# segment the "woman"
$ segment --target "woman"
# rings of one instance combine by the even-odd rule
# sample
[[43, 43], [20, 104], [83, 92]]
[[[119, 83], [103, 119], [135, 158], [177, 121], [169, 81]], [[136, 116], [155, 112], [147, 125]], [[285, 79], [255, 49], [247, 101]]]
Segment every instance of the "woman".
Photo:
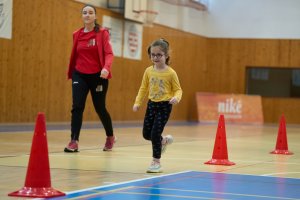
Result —
[[73, 33], [73, 45], [68, 72], [68, 79], [72, 79], [72, 112], [71, 127], [71, 140], [64, 150], [66, 152], [78, 152], [79, 150], [78, 144], [82, 121], [83, 113], [85, 106], [87, 96], [90, 90], [94, 107], [104, 127], [107, 136], [103, 151], [111, 151], [116, 140], [113, 131], [111, 118], [106, 108], [106, 94], [108, 89], [109, 79], [112, 77], [111, 72], [111, 67], [113, 59], [113, 54], [108, 31], [100, 26], [96, 21], [96, 8], [90, 5], [85, 5], [82, 9], [82, 19], [85, 27], [83, 27]]

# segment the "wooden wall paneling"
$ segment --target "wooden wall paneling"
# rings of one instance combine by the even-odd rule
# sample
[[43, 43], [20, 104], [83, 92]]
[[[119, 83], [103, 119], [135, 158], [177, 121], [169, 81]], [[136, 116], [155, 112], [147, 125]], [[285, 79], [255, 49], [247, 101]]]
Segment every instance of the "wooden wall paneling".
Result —
[[[146, 99], [139, 113], [133, 113], [132, 108], [145, 68], [151, 64], [146, 52], [148, 46], [153, 40], [163, 37], [169, 41], [172, 49], [171, 56], [172, 66], [178, 74], [183, 90], [183, 98], [180, 104], [174, 107], [171, 119], [178, 120], [197, 120], [195, 101], [195, 93], [199, 91], [206, 92], [229, 93], [245, 93], [245, 69], [248, 66], [300, 67], [300, 40], [240, 39], [206, 38], [155, 24], [153, 28], [144, 27], [143, 39], [142, 60], [138, 61], [115, 56], [113, 67], [113, 79], [111, 79], [107, 99], [107, 107], [114, 121], [143, 120], [146, 104]], [[70, 0], [65, 1], [57, 0], [31, 1], [15, 0], [13, 16], [13, 36], [12, 40], [0, 39], [0, 55], [1, 73], [0, 88], [1, 100], [0, 122], [33, 122], [38, 111], [46, 112], [47, 122], [70, 121], [71, 101], [71, 81], [66, 79], [66, 73], [72, 45], [72, 32], [82, 26], [80, 10], [84, 4]], [[295, 112], [299, 109], [299, 99], [289, 99], [263, 98], [264, 113], [266, 122], [277, 122], [279, 113], [285, 111], [288, 119], [293, 123], [300, 123], [300, 119]], [[84, 121], [98, 121], [98, 117], [95, 112], [89, 95], [84, 117]], [[101, 24], [103, 15], [124, 19], [122, 15], [105, 9], [97, 8], [98, 20]]]
[[[20, 30], [24, 30], [25, 25], [20, 23], [15, 23], [12, 34], [14, 39], [9, 40], [10, 46], [9, 44], [8, 48], [10, 52], [8, 60], [7, 66], [2, 66], [7, 68], [7, 75], [3, 81], [6, 82], [6, 87], [7, 85], [5, 96], [6, 99], [4, 107], [6, 108], [5, 112], [2, 115], [6, 116], [5, 120], [11, 121], [16, 120], [20, 120], [20, 114], [22, 114], [21, 108], [25, 108], [24, 102], [20, 106], [19, 98], [23, 88], [22, 84], [20, 84], [20, 79], [22, 76], [22, 62], [24, 54], [22, 38], [21, 34], [18, 35], [14, 33], [16, 29]], [[25, 10], [15, 11], [17, 12], [13, 12], [13, 22], [17, 21], [22, 18], [20, 15], [25, 16]], [[24, 6], [25, 2], [19, 4], [20, 7]], [[28, 21], [24, 17], [24, 22]], [[19, 11], [19, 15], [17, 14]]]
[[[181, 103], [178, 105], [180, 112], [174, 114], [184, 116], [185, 119], [192, 120], [197, 120], [196, 104], [195, 97], [196, 92], [201, 91], [205, 88], [204, 84], [205, 77], [207, 72], [206, 55], [206, 39], [198, 36], [190, 35], [183, 41], [181, 48], [176, 48], [177, 53], [176, 58], [178, 58], [178, 63], [180, 63], [178, 70], [177, 69], [178, 73], [183, 90], [183, 97]], [[179, 39], [180, 41], [183, 39]]]
[[299, 112], [297, 112], [300, 108], [299, 103], [299, 99], [297, 98], [270, 98], [264, 97], [263, 100], [264, 116], [266, 124], [267, 123], [279, 123], [280, 116], [283, 114], [285, 115], [287, 124], [299, 124]]
[[280, 66], [290, 66], [290, 55], [291, 51], [290, 53], [291, 41], [289, 40], [279, 40], [278, 43], [278, 53], [277, 57], [278, 55], [277, 65]]
[[280, 50], [285, 47], [280, 44], [284, 42], [283, 41], [277, 40], [263, 39], [259, 39], [261, 40], [255, 40], [256, 47], [255, 52], [255, 57], [256, 65], [261, 66], [274, 66], [274, 67], [287, 64], [284, 59], [286, 54], [282, 51]]
[[[300, 109], [300, 99], [298, 98], [284, 98], [283, 100], [279, 99], [279, 103], [278, 106], [276, 105], [278, 107], [278, 111], [276, 116], [278, 116], [277, 121], [278, 123], [279, 121], [279, 115], [280, 117], [282, 113], [283, 114], [285, 115], [287, 119], [286, 119], [288, 124], [299, 124], [299, 112], [298, 112]], [[275, 119], [270, 120], [270, 122], [272, 122], [276, 121], [276, 117]]]
[[243, 41], [245, 45], [244, 46], [244, 57], [242, 58], [244, 61], [244, 63], [245, 67], [250, 66], [254, 66], [256, 62], [255, 63], [256, 47], [255, 39], [246, 39], [242, 40], [241, 38], [241, 41]]
[[49, 45], [50, 45], [49, 56], [48, 73], [50, 78], [50, 82], [48, 84], [48, 103], [46, 111], [46, 115], [49, 121], [70, 121], [71, 101], [71, 81], [67, 79], [67, 71], [68, 61], [70, 54], [72, 42], [72, 33], [77, 25], [79, 25], [77, 18], [81, 19], [80, 18], [79, 6], [69, 1], [52, 1], [51, 17], [50, 15], [51, 21], [49, 29], [50, 34]]
[[228, 70], [230, 71], [229, 77], [229, 92], [234, 93], [244, 93], [245, 89], [245, 65], [246, 49], [246, 43], [242, 41], [244, 40], [236, 39], [238, 40], [230, 40], [231, 42], [231, 47], [229, 56], [230, 58]]
[[226, 91], [226, 85], [228, 80], [227, 78], [229, 77], [225, 68], [228, 66], [228, 59], [226, 55], [228, 52], [228, 48], [229, 42], [228, 40], [216, 39], [209, 39], [208, 42], [207, 60], [208, 66], [208, 71], [207, 75], [206, 80], [208, 84], [206, 90], [207, 88], [207, 91], [220, 93]]
[[[36, 23], [34, 27], [31, 27], [31, 31], [35, 34], [32, 40], [31, 55], [28, 56], [34, 60], [32, 64], [33, 68], [33, 79], [27, 81], [35, 83], [34, 91], [33, 92], [35, 95], [35, 99], [31, 100], [33, 105], [37, 105], [32, 107], [30, 113], [36, 113], [40, 111], [43, 112], [47, 111], [49, 103], [49, 98], [50, 96], [48, 90], [48, 86], [53, 83], [49, 76], [50, 62], [50, 56], [49, 52], [51, 52], [50, 46], [51, 36], [50, 32], [51, 28], [51, 24], [52, 12], [51, 12], [53, 4], [45, 1], [39, 1], [39, 3], [36, 14], [39, 16], [43, 16], [43, 19], [38, 23]], [[42, 8], [46, 7], [49, 9], [45, 10]], [[41, 42], [34, 42], [39, 41]]]
[[3, 40], [5, 39], [1, 40], [0, 41], [0, 84], [0, 97], [1, 95], [0, 101], [1, 109], [3, 114], [1, 115], [0, 116], [0, 122], [2, 122], [5, 120], [8, 108], [7, 107], [7, 96], [8, 90], [7, 92], [8, 84], [7, 80], [8, 72], [8, 68], [4, 66], [9, 66], [9, 52], [10, 54], [9, 47], [9, 40]]
[[272, 98], [262, 98], [262, 105], [263, 109], [264, 121], [265, 123], [276, 122], [275, 118], [278, 118], [278, 114], [276, 106], [276, 99]]
[[300, 40], [290, 40], [289, 57], [290, 55], [289, 60], [289, 65], [295, 67], [300, 67], [300, 55], [299, 57], [300, 53], [299, 54], [300, 50]]

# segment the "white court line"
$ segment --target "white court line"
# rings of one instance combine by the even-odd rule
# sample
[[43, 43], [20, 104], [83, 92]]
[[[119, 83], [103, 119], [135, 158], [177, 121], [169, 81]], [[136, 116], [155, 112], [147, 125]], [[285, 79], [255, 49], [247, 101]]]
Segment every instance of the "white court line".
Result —
[[[248, 163], [267, 164], [285, 164], [296, 165], [300, 165], [300, 163], [290, 162], [266, 161], [256, 160], [252, 160], [246, 159], [248, 160], [234, 160], [234, 162], [239, 163]], [[201, 159], [182, 157], [174, 158], [168, 157], [170, 158], [165, 158], [165, 160], [181, 160], [200, 161], [206, 161], [210, 159], [209, 157], [206, 159]], [[106, 155], [81, 155], [79, 156], [83, 159], [90, 159], [100, 158], [105, 158], [108, 156]], [[132, 156], [129, 158], [136, 159], [150, 159], [148, 158], [152, 156]], [[55, 155], [53, 154], [49, 156], [54, 157], [65, 157], [66, 155], [66, 153], [58, 153], [60, 154], [55, 153]], [[118, 158], [118, 156], [122, 156], [125, 154], [113, 154], [114, 157], [111, 158]], [[70, 155], [72, 154], [68, 155], [66, 156], [72, 156]], [[78, 154], [77, 152], [76, 154]]]
[[[184, 195], [186, 196], [181, 195], [177, 195], [163, 194], [157, 194], [147, 193], [131, 192], [115, 192], [119, 194], [123, 194], [140, 195], [155, 196], [159, 198], [162, 197], [173, 197], [181, 199], [183, 198], [185, 199], [189, 198], [190, 199], [197, 199], [214, 200], [217, 198], [203, 197], [194, 196], [190, 196]], [[222, 200], [229, 200], [231, 199], [226, 199], [222, 198]]]
[[[291, 162], [266, 161], [256, 160], [252, 160], [246, 159], [248, 160], [235, 160], [233, 161], [239, 164], [242, 163], [267, 164], [279, 164], [296, 165], [300, 165], [300, 161], [299, 163]], [[209, 157], [206, 159], [201, 158], [201, 159], [182, 157], [176, 158], [172, 157], [174, 158], [168, 157], [170, 158], [165, 158], [165, 160], [179, 160], [198, 161], [206, 161], [210, 159], [210, 157]], [[60, 153], [53, 152], [55, 153], [49, 153], [49, 157], [72, 157], [73, 154], [71, 153], [64, 153], [58, 152]], [[94, 160], [96, 158], [107, 158], [107, 155], [80, 155], [80, 159], [92, 159]], [[21, 154], [23, 155], [0, 155], [0, 160], [1, 158], [14, 157], [28, 157], [31, 155], [27, 154], [28, 155]], [[131, 156], [132, 159], [148, 159], [151, 157], [149, 156]], [[114, 157], [111, 158], [118, 158], [118, 156], [123, 156], [123, 154], [114, 154]]]
[[181, 174], [190, 172], [194, 172], [192, 171], [182, 171], [184, 172], [180, 172], [168, 174], [156, 176], [145, 178], [129, 181], [117, 183], [103, 186], [93, 187], [80, 190], [72, 191], [73, 192], [68, 192], [65, 194], [70, 194], [82, 192], [98, 189], [100, 189], [110, 187], [126, 184], [132, 183], [140, 181], [149, 180], [151, 179], [164, 177], [168, 176]]
[[267, 176], [280, 175], [293, 174], [300, 174], [300, 172], [282, 172], [278, 173], [273, 173], [267, 174], [263, 174], [260, 176]]
[[[281, 197], [268, 196], [262, 195], [253, 195], [247, 194], [235, 193], [217, 192], [215, 192], [199, 190], [186, 190], [180, 189], [174, 188], [176, 189], [170, 188], [164, 188], [154, 187], [156, 188], [148, 187], [141, 187], [137, 186], [133, 189], [144, 188], [154, 190], [162, 190], [177, 191], [188, 192], [199, 193], [216, 194], [239, 196], [255, 197], [266, 198], [274, 199], [278, 199], [285, 200], [283, 199], [290, 200], [296, 200], [295, 198]], [[147, 194], [145, 193], [141, 193], [135, 192], [132, 194]], [[126, 193], [130, 194], [132, 192], [116, 192], [119, 193]], [[188, 197], [192, 198], [194, 196], [178, 196], [181, 197]], [[175, 197], [178, 195], [169, 195]], [[162, 196], [164, 196], [163, 194]]]

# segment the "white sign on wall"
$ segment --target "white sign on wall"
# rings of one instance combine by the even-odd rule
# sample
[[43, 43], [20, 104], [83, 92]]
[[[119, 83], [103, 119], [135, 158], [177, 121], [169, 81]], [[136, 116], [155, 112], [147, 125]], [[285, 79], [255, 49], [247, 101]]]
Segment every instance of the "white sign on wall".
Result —
[[110, 40], [113, 50], [114, 56], [118, 56], [121, 57], [122, 55], [122, 49], [123, 25], [123, 21], [119, 19], [113, 18], [109, 16], [105, 16], [104, 14], [102, 23], [103, 27], [104, 27], [108, 28], [110, 33]]
[[141, 54], [142, 42], [143, 26], [140, 24], [132, 22], [126, 21], [125, 24], [124, 36], [124, 40], [123, 57], [131, 59], [140, 60], [141, 60]]
[[12, 14], [13, 0], [0, 0], [0, 37], [10, 39], [12, 38]]

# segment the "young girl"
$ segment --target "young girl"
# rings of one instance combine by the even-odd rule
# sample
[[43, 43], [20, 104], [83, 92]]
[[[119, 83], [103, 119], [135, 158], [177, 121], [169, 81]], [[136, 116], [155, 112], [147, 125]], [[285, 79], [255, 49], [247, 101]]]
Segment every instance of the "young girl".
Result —
[[160, 39], [153, 42], [148, 48], [148, 53], [149, 57], [154, 64], [145, 70], [140, 88], [133, 107], [133, 111], [135, 112], [139, 109], [146, 94], [148, 91], [148, 97], [149, 99], [143, 125], [143, 137], [147, 140], [151, 140], [152, 144], [152, 152], [153, 160], [147, 171], [149, 173], [158, 173], [163, 171], [160, 162], [161, 155], [166, 149], [167, 145], [173, 143], [173, 139], [172, 135], [162, 136], [164, 128], [169, 118], [172, 109], [172, 105], [179, 103], [182, 96], [182, 90], [176, 73], [169, 65], [170, 58], [169, 55], [169, 44], [165, 39]]
[[113, 58], [113, 52], [110, 43], [109, 31], [101, 27], [96, 21], [96, 8], [90, 5], [85, 5], [82, 9], [82, 19], [84, 26], [73, 33], [73, 46], [69, 65], [68, 78], [72, 80], [72, 103], [71, 136], [70, 141], [63, 151], [68, 152], [78, 152], [79, 150], [78, 142], [83, 118], [83, 114], [88, 93], [90, 92], [91, 94], [94, 107], [104, 127], [106, 134], [106, 142], [103, 148], [103, 151], [111, 151], [115, 142], [115, 135], [114, 137], [111, 118], [106, 108], [106, 95], [108, 88], [109, 80], [112, 76], [111, 73], [111, 69]]

